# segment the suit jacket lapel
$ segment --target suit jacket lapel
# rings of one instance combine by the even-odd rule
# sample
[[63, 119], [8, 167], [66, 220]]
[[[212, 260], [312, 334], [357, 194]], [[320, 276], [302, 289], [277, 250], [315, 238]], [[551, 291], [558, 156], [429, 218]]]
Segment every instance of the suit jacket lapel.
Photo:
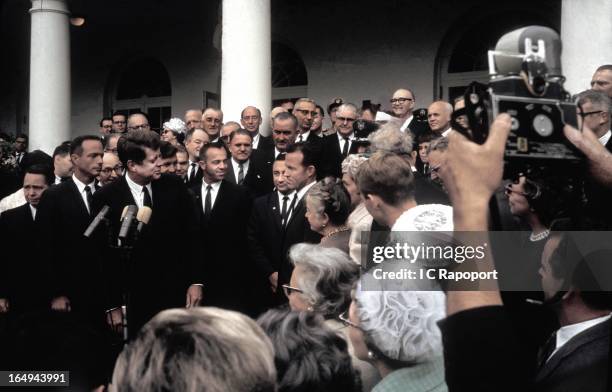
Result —
[[282, 230], [282, 219], [281, 214], [282, 210], [282, 206], [279, 205], [278, 193], [275, 191], [269, 195], [268, 206], [269, 210], [273, 217], [274, 222], [279, 230]]
[[584, 331], [583, 331], [571, 339], [564, 345], [552, 356], [548, 362], [546, 362], [538, 374], [536, 379], [541, 380], [551, 375], [558, 366], [562, 363], [564, 359], [572, 354], [576, 350], [582, 346], [592, 341], [602, 337], [609, 333], [611, 320], [609, 319]]
[[79, 191], [77, 186], [71, 177], [68, 181], [68, 185], [71, 189], [76, 202], [81, 208], [81, 211], [83, 215], [88, 217], [90, 214], [84, 201]]
[[297, 218], [296, 217], [300, 215], [304, 216], [305, 212], [303, 211], [304, 209], [304, 197], [301, 197], [303, 198], [298, 201], [297, 201], [294, 207], [290, 217], [289, 221], [285, 227], [289, 228]]
[[230, 182], [234, 184], [236, 184], [236, 177], [233, 168], [233, 164], [231, 163], [231, 159], [230, 157], [230, 162], [228, 163], [228, 167], [226, 173], [225, 179]]

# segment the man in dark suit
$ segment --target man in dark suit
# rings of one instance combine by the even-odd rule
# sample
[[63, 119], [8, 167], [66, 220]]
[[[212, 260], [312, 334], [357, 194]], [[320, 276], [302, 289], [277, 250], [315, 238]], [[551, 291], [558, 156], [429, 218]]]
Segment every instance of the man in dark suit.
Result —
[[224, 179], [227, 169], [228, 152], [224, 144], [220, 142], [205, 145], [200, 151], [200, 167], [203, 174], [202, 182], [190, 189], [196, 194], [196, 206], [199, 211], [200, 221], [199, 243], [201, 244], [200, 275], [206, 277], [206, 285], [203, 305], [214, 306], [241, 311], [249, 314], [253, 311], [249, 302], [250, 286], [253, 279], [251, 264], [246, 253], [246, 229], [251, 209], [251, 199], [247, 188], [233, 184]]
[[257, 279], [254, 296], [257, 300], [256, 304], [258, 311], [263, 311], [277, 304], [278, 276], [283, 259], [282, 249], [284, 232], [294, 191], [289, 188], [285, 175], [285, 154], [280, 154], [275, 160], [272, 168], [275, 191], [255, 199], [248, 227], [248, 247], [251, 258], [257, 271]]
[[548, 304], [553, 305], [558, 316], [561, 327], [549, 340], [539, 355], [539, 367], [535, 381], [536, 391], [606, 391], [609, 382], [610, 316], [612, 309], [612, 294], [600, 285], [602, 276], [611, 276], [610, 260], [612, 256], [612, 250], [608, 249], [597, 250], [575, 260], [571, 251], [577, 249], [569, 235], [557, 232], [551, 235], [544, 248], [540, 272], [543, 290]]
[[252, 106], [247, 106], [241, 113], [241, 118], [240, 122], [243, 128], [247, 130], [251, 134], [252, 140], [252, 149], [255, 150], [264, 149], [273, 147], [272, 137], [260, 135], [259, 129], [261, 125], [262, 119], [261, 111], [257, 108]]
[[250, 157], [253, 151], [252, 148], [252, 136], [247, 130], [239, 129], [229, 134], [228, 147], [230, 151], [231, 157], [228, 161], [225, 179], [234, 184], [240, 185], [244, 185], [246, 178], [251, 171]]
[[15, 153], [14, 152], [16, 162], [23, 174], [24, 171], [27, 166], [27, 159], [28, 151], [27, 153], [28, 145], [28, 136], [25, 134], [19, 134], [14, 141], [14, 145]]
[[317, 135], [313, 132], [311, 130], [314, 118], [317, 114], [316, 109], [316, 102], [309, 98], [301, 98], [296, 101], [292, 114], [297, 118], [298, 124], [298, 132], [296, 142], [303, 142], [314, 143], [320, 145], [322, 144], [322, 138]]
[[353, 126], [354, 122], [358, 119], [358, 110], [356, 106], [350, 103], [346, 103], [339, 106], [336, 112], [335, 130], [335, 134], [331, 134], [327, 136], [323, 137], [323, 155], [326, 159], [325, 160], [326, 167], [323, 168], [323, 176], [333, 176], [339, 178], [342, 176], [341, 168], [342, 161], [350, 154], [357, 153], [357, 145], [354, 141], [355, 137]]
[[310, 225], [305, 217], [306, 209], [305, 195], [312, 186], [316, 183], [317, 173], [317, 167], [320, 161], [320, 152], [312, 143], [295, 143], [287, 149], [287, 154], [285, 160], [286, 167], [285, 172], [286, 180], [289, 188], [295, 192], [290, 207], [283, 237], [282, 252], [282, 261], [279, 272], [278, 281], [278, 285], [280, 286], [289, 282], [293, 268], [288, 259], [288, 252], [292, 245], [303, 242], [316, 243], [320, 242], [321, 236], [310, 229]]
[[102, 166], [103, 149], [101, 141], [98, 136], [88, 135], [76, 137], [71, 143], [70, 154], [73, 165], [73, 174], [71, 178], [45, 191], [38, 206], [36, 221], [41, 248], [48, 252], [48, 287], [51, 300], [51, 307], [56, 310], [73, 311], [86, 316], [90, 321], [102, 320], [99, 274], [100, 268], [98, 254], [90, 241], [82, 235], [93, 218], [93, 196], [96, 192], [95, 179], [99, 174]]
[[[579, 125], [590, 129], [595, 133], [601, 144], [605, 146], [607, 150], [612, 152], [612, 133], [610, 130], [610, 121], [612, 106], [610, 98], [604, 92], [591, 90], [586, 90], [578, 95], [578, 115]], [[612, 191], [606, 187], [601, 185], [592, 179], [590, 173], [587, 173], [584, 185], [584, 192], [586, 199], [585, 211], [589, 218], [601, 225], [607, 228], [612, 227]]]
[[39, 165], [35, 164], [26, 169], [23, 184], [23, 190], [27, 203], [19, 207], [5, 211], [0, 216], [0, 236], [6, 244], [16, 251], [17, 258], [9, 257], [5, 260], [3, 272], [0, 276], [0, 300], [9, 301], [11, 313], [21, 313], [44, 306], [42, 286], [41, 256], [36, 249], [32, 249], [31, 240], [34, 234], [36, 211], [41, 197], [47, 188], [53, 184], [53, 176], [51, 167], [47, 165]]
[[190, 187], [201, 183], [202, 174], [198, 164], [198, 158], [199, 152], [203, 145], [209, 141], [209, 136], [202, 128], [194, 128], [193, 130], [188, 130], [185, 136], [184, 144], [189, 156], [189, 164], [187, 168], [187, 174], [185, 178], [185, 182], [189, 188]]
[[250, 171], [252, 175], [248, 176], [245, 180], [245, 184], [252, 190], [255, 197], [263, 196], [269, 193], [273, 190], [272, 170], [272, 165], [275, 159], [282, 153], [286, 152], [287, 148], [295, 142], [298, 122], [295, 116], [287, 112], [281, 112], [272, 119], [272, 134], [273, 146], [265, 148], [261, 148], [252, 155]]
[[397, 89], [390, 100], [392, 107], [392, 112], [395, 117], [399, 119], [400, 123], [400, 130], [403, 132], [410, 130], [416, 138], [417, 137], [428, 129], [427, 124], [419, 121], [417, 119], [413, 114], [415, 106], [415, 96], [411, 89], [405, 88]]
[[[110, 224], [110, 233], [105, 229], [98, 230], [99, 245], [105, 249], [104, 275], [107, 285], [107, 309], [114, 308], [110, 315], [116, 323], [121, 321], [119, 306], [124, 305], [128, 299], [128, 320], [131, 337], [150, 318], [161, 310], [173, 307], [197, 306], [202, 298], [203, 276], [197, 275], [194, 263], [196, 249], [197, 221], [193, 198], [179, 177], [169, 174], [159, 175], [161, 162], [159, 136], [154, 132], [136, 129], [121, 137], [118, 143], [118, 154], [127, 174], [96, 192], [94, 203], [96, 213], [106, 205], [110, 207], [107, 217]], [[150, 220], [135, 239], [133, 229], [125, 242], [131, 246], [131, 256], [127, 259], [126, 254], [111, 248], [117, 245], [117, 235], [120, 229], [122, 211], [129, 205], [137, 206], [141, 210], [146, 206], [152, 209]], [[184, 244], [179, 247], [168, 245], [168, 238], [175, 238], [178, 229]], [[108, 244], [109, 238], [114, 243]], [[124, 295], [129, 292], [129, 299]]]

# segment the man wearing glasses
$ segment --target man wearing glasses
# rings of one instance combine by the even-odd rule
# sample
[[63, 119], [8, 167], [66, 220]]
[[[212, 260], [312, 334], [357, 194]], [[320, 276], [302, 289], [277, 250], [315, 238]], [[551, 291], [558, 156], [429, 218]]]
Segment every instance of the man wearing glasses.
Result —
[[315, 117], [317, 114], [315, 101], [309, 98], [300, 98], [295, 104], [292, 114], [298, 119], [298, 134], [296, 142], [320, 142], [320, 138], [310, 131]]
[[150, 131], [150, 126], [149, 121], [147, 117], [144, 113], [134, 113], [129, 116], [128, 121], [128, 130], [132, 131], [135, 130], [145, 130]]
[[98, 177], [99, 184], [102, 186], [112, 182], [118, 178], [123, 174], [123, 167], [121, 163], [117, 154], [110, 152], [105, 152], [103, 157], [102, 168]]
[[112, 129], [111, 133], [124, 133], [126, 130], [127, 119], [125, 115], [117, 112], [112, 115]]
[[402, 88], [395, 91], [391, 99], [390, 100], [392, 113], [399, 121], [401, 131], [405, 132], [408, 128], [415, 136], [419, 135], [426, 130], [422, 123], [418, 122], [413, 115], [413, 111], [415, 107], [415, 97], [413, 92], [407, 88]]
[[202, 127], [209, 137], [211, 143], [220, 142], [220, 131], [223, 124], [223, 113], [221, 110], [212, 108], [207, 108], [204, 112], [202, 116]]
[[[579, 94], [577, 98], [577, 109], [579, 129], [587, 128], [592, 130], [599, 141], [608, 151], [612, 151], [612, 133], [610, 130], [610, 120], [611, 100], [604, 92], [591, 90], [587, 90]], [[586, 176], [584, 188], [584, 194], [587, 199], [585, 209], [587, 215], [597, 222], [600, 222], [606, 226], [612, 225], [612, 208], [610, 208], [610, 200], [612, 200], [612, 191], [609, 189], [595, 182], [590, 175]]]
[[350, 154], [357, 152], [357, 145], [352, 142], [355, 140], [353, 125], [358, 117], [358, 109], [354, 104], [346, 103], [339, 106], [336, 112], [336, 120], [334, 124], [335, 133], [328, 135], [323, 138], [323, 148], [326, 166], [323, 170], [325, 176], [329, 175], [340, 178], [341, 176], [341, 166], [342, 160]]

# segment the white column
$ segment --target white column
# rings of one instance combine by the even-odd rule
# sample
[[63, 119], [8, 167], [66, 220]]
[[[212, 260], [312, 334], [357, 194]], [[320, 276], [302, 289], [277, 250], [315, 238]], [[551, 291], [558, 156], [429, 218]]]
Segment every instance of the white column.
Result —
[[71, 127], [70, 122], [71, 114], [70, 53], [69, 18], [68, 2], [64, 0], [32, 0], [31, 17], [30, 93], [29, 116], [29, 144], [31, 150], [40, 149], [50, 154], [57, 145], [71, 137]]
[[260, 127], [261, 132], [268, 129], [267, 122], [271, 108], [271, 31], [270, 0], [223, 0], [222, 15], [222, 60], [221, 83], [221, 104], [224, 115], [224, 121], [239, 121], [242, 109], [247, 106], [255, 106], [261, 110], [264, 123]]
[[590, 81], [597, 67], [604, 64], [612, 64], [612, 0], [563, 0], [561, 18], [562, 58], [562, 70], [567, 79], [565, 86], [570, 93], [575, 94], [590, 88]]

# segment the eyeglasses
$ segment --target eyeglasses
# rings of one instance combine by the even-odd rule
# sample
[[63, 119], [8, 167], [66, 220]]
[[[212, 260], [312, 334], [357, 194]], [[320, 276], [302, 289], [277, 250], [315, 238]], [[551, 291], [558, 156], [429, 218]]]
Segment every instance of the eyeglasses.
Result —
[[126, 124], [126, 121], [113, 121], [113, 124]]
[[295, 109], [294, 107], [294, 112], [296, 111], [301, 113], [302, 115], [307, 116], [310, 114], [313, 117], [317, 115], [317, 112], [315, 111], [311, 111], [303, 109]]
[[282, 286], [285, 294], [288, 298], [293, 292], [303, 293], [303, 290], [298, 288], [296, 288], [286, 284], [283, 284]]
[[101, 172], [105, 173], [103, 174], [108, 174], [112, 171], [113, 171], [118, 175], [122, 175], [123, 171], [123, 166], [119, 165], [116, 166], [112, 168], [108, 167], [102, 169]]
[[347, 310], [337, 316], [339, 317], [337, 318], [346, 326], [351, 327], [361, 330], [363, 329], [358, 325], [350, 321], [348, 313], [350, 312]]
[[583, 118], [584, 118], [590, 115], [595, 114], [603, 113], [605, 111], [600, 110], [599, 111], [595, 111], [580, 113], [578, 114]]
[[342, 122], [353, 122], [357, 120], [355, 118], [343, 117], [336, 117], [336, 120]]
[[412, 102], [415, 100], [411, 98], [401, 97], [399, 98], [391, 98], [389, 102], [393, 104], [395, 103], [399, 103]]
[[133, 126], [129, 127], [129, 130], [150, 130], [150, 125], [148, 124], [142, 124], [144, 125]]

